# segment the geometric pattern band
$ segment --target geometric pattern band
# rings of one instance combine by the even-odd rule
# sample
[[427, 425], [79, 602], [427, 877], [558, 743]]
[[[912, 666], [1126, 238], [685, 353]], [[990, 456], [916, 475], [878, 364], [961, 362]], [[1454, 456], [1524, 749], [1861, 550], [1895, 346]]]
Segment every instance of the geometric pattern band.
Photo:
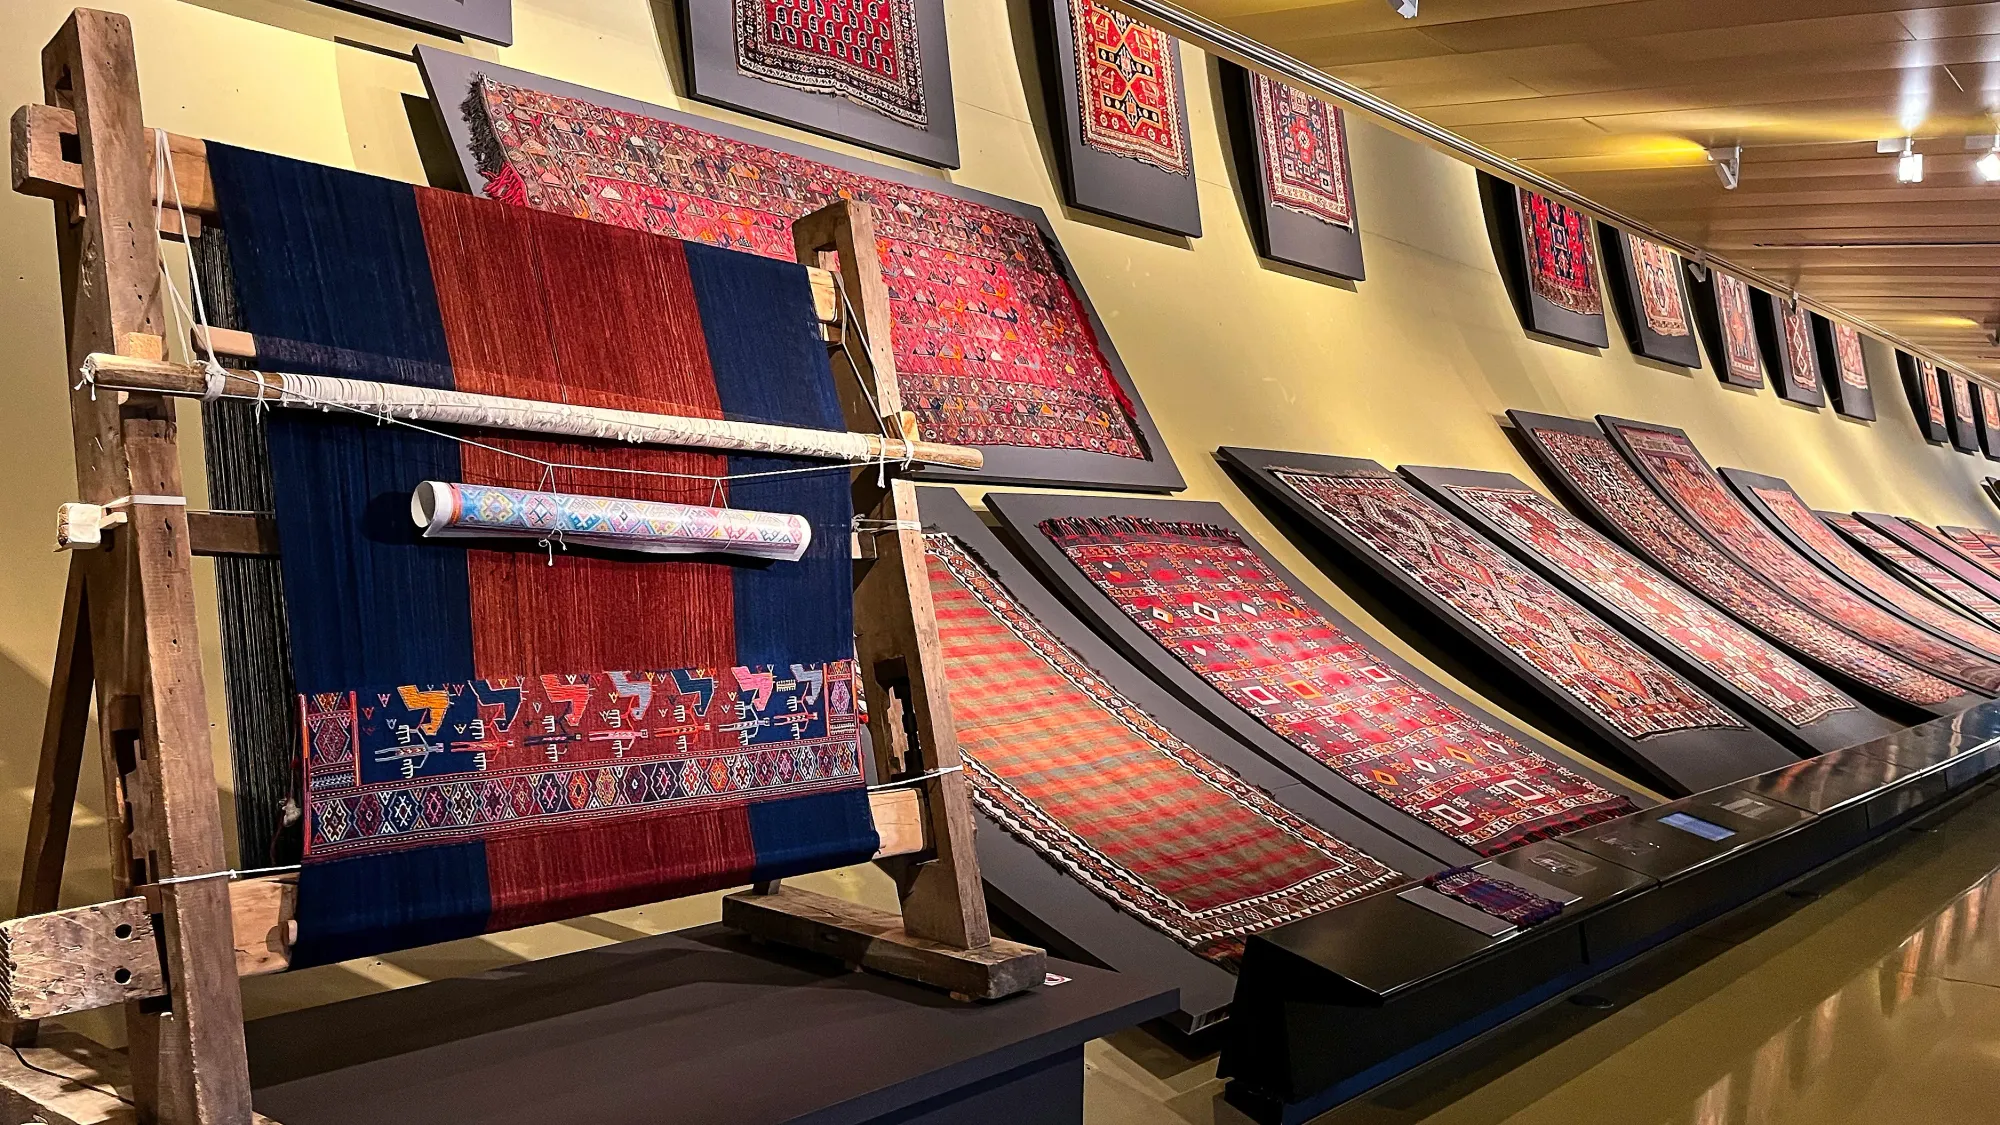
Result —
[[842, 97], [875, 110], [894, 121], [916, 129], [926, 129], [928, 121], [915, 0], [734, 0], [736, 66], [742, 73], [794, 89]]

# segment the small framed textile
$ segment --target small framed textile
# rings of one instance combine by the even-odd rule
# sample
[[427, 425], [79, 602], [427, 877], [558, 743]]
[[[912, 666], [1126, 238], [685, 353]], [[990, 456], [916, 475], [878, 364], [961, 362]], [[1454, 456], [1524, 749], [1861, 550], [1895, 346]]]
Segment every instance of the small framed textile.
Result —
[[1702, 366], [1693, 307], [1680, 254], [1668, 247], [1601, 222], [1598, 226], [1598, 244], [1603, 249], [1609, 284], [1630, 349], [1637, 355], [1692, 369]]
[[1782, 399], [1818, 409], [1825, 401], [1812, 334], [1810, 310], [1800, 304], [1760, 290], [1754, 293], [1757, 331], [1767, 369], [1771, 374], [1774, 387]]
[[679, 0], [680, 29], [689, 93], [694, 98], [929, 164], [957, 168], [959, 157], [943, 0]]
[[793, 258], [791, 221], [839, 198], [871, 204], [893, 323], [891, 338], [904, 410], [915, 414], [922, 439], [980, 447], [986, 462], [979, 472], [918, 470], [926, 481], [978, 480], [1163, 491], [1183, 488], [1182, 477], [1041, 209], [889, 167], [427, 47], [418, 47], [419, 66], [469, 182], [490, 198], [789, 260]]
[[1325, 912], [1360, 895], [1473, 858], [1464, 848], [1431, 857], [1309, 788], [1179, 701], [1078, 620], [952, 489], [919, 489], [931, 591], [952, 692], [953, 717], [980, 826], [976, 841], [990, 901], [1013, 923], [1070, 956], [1171, 982], [1182, 990], [1176, 1025], [1190, 1031], [1216, 1019], [1233, 998], [1235, 964], [1245, 936]]
[[1042, 75], [1067, 202], [1079, 209], [1194, 238], [1202, 233], [1178, 39], [1094, 0], [1033, 0], [1043, 60]]
[[1900, 350], [1896, 352], [1899, 373], [1920, 433], [1929, 442], [1940, 445], [1947, 444], [1950, 440], [1944, 394], [1941, 384], [1943, 373], [1929, 361]]
[[327, 6], [349, 9], [430, 31], [464, 36], [505, 46], [513, 44], [511, 0], [339, 0]]
[[[1218, 456], [1264, 498], [1275, 502], [1316, 547], [1329, 548], [1367, 593], [1398, 609], [1413, 630], [1426, 630], [1432, 622], [1446, 630], [1481, 673], [1519, 684], [1538, 705], [1546, 726], [1575, 732], [1594, 756], [1644, 774], [1651, 784], [1678, 795], [1714, 787], [1798, 760], [1684, 673], [1670, 666], [1433, 499], [1419, 484], [1371, 460], [1226, 447]], [[1445, 486], [1476, 479], [1465, 470], [1424, 469], [1415, 478]]]
[[[1509, 551], [1547, 580], [1759, 727], [1793, 753], [1808, 755], [1847, 746], [1884, 732], [1884, 724], [1850, 696], [1758, 634], [1665, 575], [1535, 489], [1509, 474], [1468, 470], [1403, 466], [1400, 470], [1448, 510]], [[1690, 767], [1710, 773], [1750, 765], [1748, 759], [1707, 762], [1702, 754]]]
[[1503, 275], [1525, 328], [1535, 333], [1595, 348], [1607, 348], [1609, 340], [1599, 282], [1592, 219], [1556, 200], [1481, 172], [1480, 177], [1489, 226]]
[[1339, 107], [1311, 93], [1282, 84], [1224, 60], [1218, 61], [1234, 159], [1259, 254], [1272, 260], [1356, 281], [1365, 277], [1344, 116]]
[[1940, 371], [1940, 384], [1945, 396], [1949, 432], [1952, 445], [1962, 452], [1975, 453], [1981, 451], [1978, 428], [1979, 405], [1974, 401], [1974, 386], [1966, 376], [1953, 371]]
[[1684, 264], [1692, 286], [1697, 322], [1718, 379], [1724, 384], [1749, 389], [1761, 388], [1764, 383], [1764, 366], [1758, 341], [1752, 289], [1738, 277], [1691, 262]]
[[1984, 382], [1973, 384], [1979, 403], [1978, 427], [1982, 448], [1986, 457], [1992, 460], [2000, 460], [2000, 391]]
[[1289, 574], [1219, 504], [1124, 497], [992, 493], [986, 502], [1044, 579], [1123, 653], [1196, 709], [1311, 786], [1436, 856], [1442, 846], [1490, 855], [1633, 811], [1632, 791], [1580, 763], [1543, 752], [1511, 723], [1461, 698], [1377, 642]]
[[[1918, 590], [1927, 590], [1932, 596], [1987, 625], [2000, 625], [2000, 600], [1969, 582], [1960, 574], [1890, 538], [1851, 513], [1817, 512], [1817, 516], [1875, 561], [1882, 569], [1896, 574]], [[1954, 537], [1944, 534], [1944, 539], [1963, 558], [1964, 568], [1979, 578], [1990, 580], [1996, 577]]]
[[1816, 314], [1811, 316], [1821, 377], [1828, 397], [1838, 414], [1855, 419], [1872, 421], [1876, 417], [1860, 333], [1853, 326]]

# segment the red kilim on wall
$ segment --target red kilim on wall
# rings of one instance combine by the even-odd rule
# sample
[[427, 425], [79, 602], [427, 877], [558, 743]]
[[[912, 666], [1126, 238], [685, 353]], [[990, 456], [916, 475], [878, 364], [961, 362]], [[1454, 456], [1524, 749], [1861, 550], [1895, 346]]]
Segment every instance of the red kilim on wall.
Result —
[[1543, 195], [1520, 188], [1518, 192], [1527, 247], [1530, 282], [1534, 293], [1555, 306], [1580, 315], [1597, 315], [1603, 310], [1595, 274], [1589, 216]]
[[737, 69], [745, 74], [796, 89], [845, 97], [915, 129], [926, 129], [928, 121], [915, 0], [734, 0]]
[[1524, 488], [1453, 486], [1453, 493], [1571, 578], [1708, 667], [1744, 693], [1793, 725], [1806, 726], [1836, 712], [1852, 709], [1855, 705], [1826, 681], [1760, 637], [1631, 556], [1595, 530], [1536, 491]]
[[1176, 737], [1095, 673], [1018, 603], [974, 556], [948, 534], [925, 535], [931, 589], [952, 692], [952, 709], [975, 803], [1036, 851], [1110, 901], [1206, 957], [1233, 965], [1246, 935], [1319, 913], [1399, 878], [1391, 868], [1302, 819]]
[[1961, 694], [1955, 686], [1867, 645], [1798, 606], [1766, 581], [1723, 554], [1652, 491], [1604, 436], [1538, 428], [1532, 435], [1571, 487], [1589, 500], [1659, 568], [1767, 636], [1882, 692], [1918, 705], [1941, 702]]
[[1184, 97], [1176, 41], [1164, 32], [1088, 0], [1068, 0], [1077, 73], [1077, 94], [1083, 144], [1095, 150], [1144, 162], [1176, 175], [1191, 175], [1191, 165], [1183, 132]]
[[1535, 753], [1390, 667], [1285, 584], [1233, 531], [1209, 525], [1120, 518], [1045, 520], [1039, 528], [1132, 619], [1186, 666], [1278, 736], [1314, 757], [1357, 786], [1487, 855], [1633, 811], [1632, 802]]
[[1650, 332], [1661, 337], [1685, 337], [1690, 331], [1680, 279], [1681, 272], [1680, 257], [1674, 250], [1655, 242], [1629, 233], [1625, 235], [1639, 286], [1643, 314]]
[[1685, 678], [1639, 648], [1545, 580], [1431, 502], [1398, 477], [1368, 470], [1347, 474], [1278, 470], [1275, 475], [1320, 512], [1482, 631], [1513, 652], [1622, 735], [1633, 740], [1689, 729], [1742, 729], [1743, 723]]
[[2000, 690], [2000, 666], [1937, 638], [1853, 593], [1787, 546], [1728, 493], [1719, 477], [1685, 436], [1639, 427], [1620, 427], [1620, 433], [1660, 486], [1698, 517], [1703, 527], [1744, 565], [1765, 576], [1802, 605], [1845, 630], [1929, 670], [1984, 689]]
[[1781, 305], [1782, 332], [1790, 378], [1794, 386], [1808, 392], [1819, 390], [1819, 374], [1812, 336], [1809, 310], [1795, 301]]
[[482, 79], [465, 107], [488, 197], [787, 260], [794, 258], [791, 221], [834, 201], [848, 198], [872, 204], [894, 325], [892, 338], [904, 408], [917, 414], [924, 438], [948, 443], [1073, 449], [1136, 458], [1145, 456], [1125, 402], [1078, 300], [1033, 221], [943, 193], [849, 172], [821, 162], [609, 107]]
[[1920, 359], [1918, 362], [1919, 382], [1929, 420], [1934, 427], [1943, 427], [1946, 422], [1937, 368], [1930, 361]]
[[[2000, 534], [1988, 530], [1956, 526], [1942, 526], [1938, 529], [1947, 539], [1975, 562], [2000, 578]], [[1994, 409], [1995, 399], [1991, 396], [1985, 396], [1990, 409]], [[2000, 432], [2000, 419], [1995, 419], [1993, 426], [1996, 432]]]
[[1849, 324], [1832, 323], [1833, 336], [1840, 380], [1846, 385], [1864, 390], [1869, 389], [1861, 341], [1857, 330]]
[[1251, 77], [1253, 116], [1270, 199], [1279, 206], [1341, 226], [1352, 224], [1343, 123], [1340, 108], [1307, 92], [1254, 73]]
[[1712, 272], [1725, 348], [1725, 356], [1728, 372], [1732, 377], [1748, 382], [1762, 383], [1763, 375], [1756, 337], [1749, 287], [1739, 278], [1719, 272]]
[[[2000, 625], [2000, 603], [1927, 558], [1882, 534], [1854, 516], [1835, 513], [1826, 517], [1827, 523], [1856, 542], [1861, 543], [1907, 574], [1992, 625]], [[1970, 625], [1904, 585], [1904, 598], [1895, 603], [1901, 608], [1908, 602], [1925, 602], [1924, 608], [1950, 623]], [[1983, 638], [1989, 646], [2000, 647], [2000, 635], [1989, 631]], [[1885, 574], [1881, 586], [1901, 586]]]

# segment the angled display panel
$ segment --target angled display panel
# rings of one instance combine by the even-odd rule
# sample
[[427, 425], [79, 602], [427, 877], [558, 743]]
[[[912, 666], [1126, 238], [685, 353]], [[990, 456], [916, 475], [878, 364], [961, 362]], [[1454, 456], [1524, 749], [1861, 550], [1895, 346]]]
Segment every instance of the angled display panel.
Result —
[[1946, 409], [1940, 382], [1942, 373], [1930, 362], [1898, 349], [1896, 353], [1899, 374], [1919, 430], [1925, 439], [1933, 444], [1947, 444], [1950, 439]]
[[1612, 623], [1793, 750], [1808, 754], [1848, 746], [1886, 733], [1892, 726], [1789, 654], [1618, 545], [1595, 528], [1512, 475], [1471, 470], [1403, 466], [1401, 470], [1453, 512], [1513, 552], [1545, 578]]
[[932, 165], [958, 168], [959, 156], [943, 0], [678, 0], [682, 45], [691, 97]]
[[1978, 428], [1979, 407], [1975, 400], [1973, 385], [1967, 377], [1955, 372], [1940, 371], [1940, 384], [1945, 393], [1945, 404], [1948, 420], [1948, 430], [1952, 445], [1962, 452], [1975, 453], [1981, 450]]
[[2000, 579], [1988, 573], [1978, 563], [1967, 557], [1934, 530], [1912, 519], [1879, 513], [1855, 512], [1854, 516], [1866, 525], [1953, 575], [1991, 598], [2000, 599]]
[[1851, 635], [1802, 607], [1757, 573], [1735, 561], [1648, 486], [1596, 422], [1512, 410], [1507, 414], [1526, 454], [1554, 489], [1620, 544], [1794, 654], [1875, 708], [1906, 719], [1952, 714], [1977, 700], [1975, 696]]
[[1043, 576], [1118, 648], [1196, 708], [1308, 783], [1385, 826], [1401, 821], [1439, 840], [1488, 856], [1632, 810], [1631, 791], [1587, 767], [1540, 753], [1528, 735], [1459, 697], [1383, 647], [1283, 570], [1217, 503], [995, 492], [986, 501]]
[[1708, 352], [1711, 365], [1721, 383], [1750, 390], [1764, 385], [1764, 367], [1757, 335], [1752, 289], [1739, 278], [1695, 263], [1686, 263], [1696, 322]]
[[1351, 176], [1344, 115], [1341, 108], [1310, 93], [1253, 73], [1226, 60], [1219, 63], [1232, 152], [1259, 254], [1272, 260], [1356, 281], [1365, 278], [1357, 208]]
[[1978, 422], [1977, 427], [1982, 451], [1989, 460], [2000, 460], [2000, 391], [1985, 383], [1975, 383], [1974, 390], [1978, 403]]
[[468, 182], [490, 197], [790, 260], [794, 256], [790, 222], [839, 197], [873, 204], [903, 407], [915, 415], [923, 439], [980, 447], [986, 466], [977, 472], [921, 470], [925, 480], [1013, 481], [1164, 491], [1182, 488], [1181, 477], [1040, 209], [899, 170], [428, 47], [418, 47], [418, 58], [435, 107], [459, 155]]
[[1218, 455], [1249, 484], [1280, 504], [1354, 573], [1366, 573], [1399, 603], [1417, 607], [1412, 620], [1435, 620], [1504, 674], [1525, 685], [1612, 764], [1639, 772], [1675, 794], [1699, 791], [1797, 760], [1683, 673], [1666, 664], [1421, 492], [1413, 483], [1370, 460], [1226, 447]]
[[1501, 271], [1524, 327], [1537, 334], [1602, 349], [1609, 343], [1590, 217], [1556, 200], [1480, 172], [1480, 182]]
[[1889, 538], [1850, 513], [1818, 512], [1820, 518], [1882, 567], [1952, 608], [1990, 626], [2000, 626], [2000, 602], [1928, 558]]
[[1745, 567], [1765, 576], [1801, 605], [1844, 630], [1937, 676], [1984, 695], [2000, 691], [2000, 663], [1945, 641], [1853, 592], [1792, 549], [1738, 501], [1682, 430], [1602, 416], [1598, 420], [1643, 478], [1690, 522]]
[[1844, 416], [1861, 420], [1874, 420], [1876, 416], [1860, 334], [1853, 326], [1815, 314], [1811, 314], [1819, 368], [1828, 397], [1837, 412]]
[[1978, 564], [1989, 573], [2000, 578], [2000, 533], [1987, 529], [1948, 525], [1941, 525], [1938, 530], [1948, 540], [1964, 555]]
[[1756, 303], [1759, 307], [1758, 330], [1767, 369], [1772, 372], [1773, 384], [1782, 397], [1797, 404], [1819, 408], [1825, 400], [1813, 336], [1810, 311], [1798, 302], [1785, 300], [1775, 295], [1759, 292]]
[[1176, 234], [1199, 237], [1201, 226], [1179, 42], [1173, 36], [1096, 0], [1033, 0], [1042, 75], [1066, 199], [1074, 207]]
[[1606, 224], [1598, 223], [1598, 245], [1602, 248], [1607, 279], [1629, 347], [1637, 355], [1689, 368], [1702, 367], [1693, 298], [1688, 290], [1682, 258], [1673, 249]]
[[1858, 550], [1805, 502], [1788, 483], [1779, 478], [1728, 468], [1719, 470], [1748, 507], [1799, 553], [1856, 591], [1938, 636], [1985, 655], [2000, 659], [2000, 631], [1934, 600], [1895, 575], [1895, 565], [1885, 569]]
[[953, 719], [977, 812], [986, 823], [976, 837], [988, 892], [1011, 919], [1060, 951], [1180, 986], [1183, 1030], [1215, 1020], [1229, 1001], [1243, 938], [1472, 857], [1462, 849], [1442, 860], [1404, 843], [1303, 784], [1182, 704], [1078, 621], [952, 490], [929, 488], [919, 492], [930, 584], [947, 671]]

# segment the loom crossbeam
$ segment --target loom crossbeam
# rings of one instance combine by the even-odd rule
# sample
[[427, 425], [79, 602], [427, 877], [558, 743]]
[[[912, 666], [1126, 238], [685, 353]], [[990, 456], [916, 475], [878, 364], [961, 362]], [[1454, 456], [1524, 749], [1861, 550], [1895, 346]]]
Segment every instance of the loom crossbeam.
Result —
[[[220, 396], [301, 409], [341, 408], [410, 421], [491, 429], [507, 429], [593, 439], [753, 453], [820, 458], [854, 464], [906, 461], [975, 470], [984, 463], [978, 449], [914, 440], [906, 442], [874, 434], [835, 431], [589, 407], [351, 379], [231, 370], [223, 382]], [[84, 359], [83, 376], [96, 389], [195, 397], [210, 395], [208, 374], [199, 366], [96, 352]]]

